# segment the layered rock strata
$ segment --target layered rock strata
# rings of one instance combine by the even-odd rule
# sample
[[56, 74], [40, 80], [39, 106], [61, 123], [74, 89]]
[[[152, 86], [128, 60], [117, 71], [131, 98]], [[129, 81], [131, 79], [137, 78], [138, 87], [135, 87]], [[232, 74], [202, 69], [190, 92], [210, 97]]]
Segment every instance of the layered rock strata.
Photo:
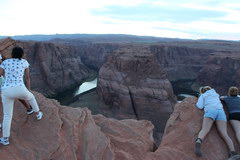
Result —
[[99, 72], [98, 82], [97, 87], [97, 92], [100, 98], [107, 104], [111, 106], [110, 110], [116, 115], [114, 116], [121, 119], [125, 118], [144, 119], [151, 120], [156, 127], [158, 131], [163, 132], [164, 127], [166, 122], [173, 110], [173, 107], [176, 102], [175, 96], [173, 93], [172, 86], [170, 82], [166, 76], [166, 72], [162, 69], [157, 61], [156, 57], [150, 52], [148, 47], [129, 46], [124, 48], [120, 49], [113, 54], [109, 56], [108, 60], [102, 67]]
[[170, 81], [174, 81], [182, 79], [196, 79], [198, 75], [198, 73], [206, 62], [210, 53], [214, 52], [214, 50], [208, 49], [196, 48], [192, 48], [181, 46], [177, 46], [157, 45], [152, 45], [151, 47], [150, 45], [151, 52], [155, 54], [160, 64], [165, 70], [168, 74], [168, 77]]
[[7, 39], [0, 39], [0, 54], [3, 56], [7, 56], [7, 57], [11, 55], [8, 53], [11, 53], [12, 47], [16, 45], [17, 42], [14, 40], [10, 38], [5, 38]]
[[215, 53], [210, 56], [209, 59], [199, 73], [197, 80], [198, 83], [202, 85], [209, 85], [216, 89], [219, 93], [223, 95], [227, 95], [229, 87], [234, 86], [240, 87], [240, 70], [239, 72], [240, 64], [240, 54], [235, 52], [236, 53]]
[[119, 48], [121, 48], [121, 45], [120, 44], [102, 43], [92, 44], [94, 43], [88, 43], [90, 44], [78, 45], [77, 46], [77, 47], [79, 50], [80, 55], [83, 63], [90, 68], [95, 70], [98, 71], [107, 60], [107, 57], [112, 54], [116, 50]]

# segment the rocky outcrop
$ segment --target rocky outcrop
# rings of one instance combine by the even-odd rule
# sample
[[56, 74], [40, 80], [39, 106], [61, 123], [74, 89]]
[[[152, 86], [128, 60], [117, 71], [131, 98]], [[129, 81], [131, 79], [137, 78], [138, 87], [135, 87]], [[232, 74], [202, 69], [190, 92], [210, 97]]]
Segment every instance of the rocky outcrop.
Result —
[[[8, 146], [4, 146], [0, 145], [0, 159], [3, 160], [81, 160], [121, 160], [125, 159], [132, 160], [144, 160], [147, 153], [153, 151], [153, 142], [152, 135], [153, 125], [148, 121], [144, 120], [140, 121], [132, 120], [124, 120], [120, 121], [106, 118], [100, 115], [92, 116], [90, 112], [87, 108], [82, 109], [78, 108], [73, 108], [62, 106], [56, 101], [48, 99], [38, 93], [34, 93], [41, 110], [44, 112], [44, 116], [41, 121], [37, 121], [35, 115], [26, 115], [26, 109], [19, 103], [15, 103], [15, 107], [11, 130], [10, 145]], [[0, 119], [2, 121], [2, 112], [1, 110]]]
[[13, 46], [15, 46], [17, 42], [14, 40], [10, 38], [5, 38], [7, 39], [0, 39], [0, 54], [3, 56], [9, 57]]
[[[166, 126], [160, 147], [156, 151], [152, 153], [148, 153], [146, 160], [196, 160], [200, 159], [203, 160], [226, 160], [228, 156], [228, 151], [226, 145], [219, 135], [215, 126], [211, 130], [203, 142], [202, 149], [203, 153], [203, 157], [201, 158], [196, 157], [194, 153], [194, 142], [201, 128], [202, 119], [203, 111], [196, 108], [195, 106], [197, 98], [186, 98], [184, 101], [175, 105], [173, 114], [172, 114], [167, 123]], [[229, 126], [228, 131], [231, 137], [234, 141], [236, 148], [239, 152], [239, 145], [238, 145], [232, 130]]]
[[111, 106], [110, 110], [114, 113], [116, 118], [124, 119], [125, 118], [144, 119], [151, 120], [156, 127], [159, 132], [163, 132], [164, 127], [166, 122], [173, 110], [173, 107], [176, 102], [175, 96], [173, 93], [172, 87], [170, 82], [166, 76], [166, 72], [162, 70], [154, 55], [150, 52], [148, 47], [142, 46], [143, 47], [133, 45], [126, 47], [120, 49], [113, 54], [109, 56], [108, 60], [102, 67], [99, 72], [98, 82], [97, 87], [97, 92], [100, 98], [107, 104]]
[[53, 96], [59, 93], [78, 86], [87, 78], [89, 77], [90, 71], [82, 62], [77, 48], [76, 47], [60, 44], [56, 44], [44, 42], [25, 42], [15, 41], [11, 39], [5, 39], [0, 42], [1, 50], [0, 50], [3, 54], [4, 57], [10, 57], [11, 49], [16, 45], [23, 47], [26, 53], [26, 57], [30, 64], [31, 78], [31, 83], [32, 89], [40, 92], [47, 96]]
[[239, 53], [232, 53], [226, 52], [228, 53], [215, 53], [210, 56], [209, 59], [202, 69], [199, 73], [197, 80], [198, 83], [202, 85], [209, 85], [216, 89], [219, 93], [223, 95], [227, 95], [229, 87], [234, 86], [240, 87], [240, 70], [239, 72], [240, 64], [240, 57]]
[[[26, 110], [19, 102], [15, 103], [14, 113], [11, 132], [10, 143], [9, 147], [0, 145], [0, 159], [7, 160], [37, 160], [41, 159], [48, 160], [135, 160], [198, 160], [226, 160], [228, 152], [226, 145], [217, 132], [214, 126], [202, 144], [203, 158], [197, 158], [194, 154], [194, 141], [201, 127], [202, 118], [203, 112], [195, 107], [196, 98], [187, 98], [182, 102], [175, 105], [174, 110], [166, 126], [160, 147], [153, 153], [153, 137], [152, 139], [153, 126], [151, 122], [144, 120], [139, 121], [130, 119], [124, 120], [119, 120], [107, 118], [101, 115], [97, 115], [93, 116], [87, 108], [73, 108], [60, 105], [57, 101], [48, 99], [38, 93], [33, 92], [41, 109], [44, 113], [43, 120], [37, 121], [35, 115], [26, 115]], [[240, 146], [237, 144], [231, 128], [229, 126], [228, 131], [238, 151]], [[2, 107], [0, 104], [0, 119], [2, 122]], [[228, 159], [231, 160], [239, 160], [237, 159]]]

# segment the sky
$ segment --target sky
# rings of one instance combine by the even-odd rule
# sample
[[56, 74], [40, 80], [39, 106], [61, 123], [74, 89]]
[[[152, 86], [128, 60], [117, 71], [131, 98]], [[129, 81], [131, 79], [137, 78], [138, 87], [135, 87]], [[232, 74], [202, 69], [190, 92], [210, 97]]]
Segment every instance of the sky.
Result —
[[0, 36], [26, 35], [37, 34], [124, 34], [173, 38], [194, 39], [211, 39], [234, 40], [240, 40], [240, 0], [0, 0]]

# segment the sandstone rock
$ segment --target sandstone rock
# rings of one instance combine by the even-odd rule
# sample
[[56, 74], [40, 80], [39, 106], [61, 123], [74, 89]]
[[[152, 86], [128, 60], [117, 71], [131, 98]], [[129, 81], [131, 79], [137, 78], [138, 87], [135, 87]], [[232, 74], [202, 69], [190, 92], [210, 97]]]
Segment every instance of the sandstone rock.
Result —
[[[98, 116], [93, 116], [93, 117], [95, 121], [96, 125], [100, 127], [102, 132], [109, 138], [111, 142], [111, 146], [114, 150], [115, 155], [115, 159], [124, 160], [124, 159], [129, 160], [139, 160], [144, 159], [144, 158], [148, 152], [152, 152], [153, 150], [153, 139], [152, 135], [153, 131], [153, 126], [151, 122], [144, 120], [138, 121], [131, 119], [122, 120], [120, 121], [115, 119], [105, 118], [105, 117], [101, 115], [96, 115]], [[143, 129], [145, 130], [143, 133]]]
[[3, 58], [7, 58], [10, 57], [11, 53], [10, 55], [12, 49], [17, 43], [18, 42], [10, 38], [5, 38], [7, 39], [0, 39], [0, 52]]
[[[226, 160], [228, 155], [228, 150], [226, 145], [218, 133], [214, 125], [211, 130], [205, 139], [202, 146], [203, 156], [204, 157], [200, 158], [196, 157], [194, 153], [194, 142], [201, 128], [202, 118], [203, 112], [195, 107], [196, 102], [197, 98], [186, 98], [184, 101], [175, 105], [174, 111], [167, 123], [166, 126], [160, 147], [153, 153], [149, 153], [145, 160], [157, 160], [161, 159], [165, 160], [199, 160], [197, 159], [206, 160]], [[230, 135], [233, 140], [238, 151], [239, 151], [239, 145], [238, 145], [232, 130], [228, 125], [228, 131]]]
[[[226, 145], [217, 132], [214, 126], [203, 143], [203, 157], [199, 158], [194, 155], [194, 141], [201, 127], [202, 116], [203, 112], [195, 107], [196, 98], [187, 98], [181, 103], [176, 104], [174, 111], [167, 123], [161, 145], [154, 153], [153, 150], [153, 140], [152, 136], [153, 126], [149, 121], [143, 120], [139, 121], [130, 119], [124, 120], [109, 119], [101, 115], [92, 116], [88, 109], [72, 108], [59, 105], [58, 101], [47, 99], [39, 93], [34, 92], [41, 109], [44, 113], [44, 117], [41, 121], [37, 121], [34, 115], [27, 115], [24, 107], [19, 102], [15, 103], [10, 142], [10, 146], [4, 146], [0, 145], [0, 159], [9, 160], [37, 160], [41, 159], [50, 160], [137, 160], [199, 160], [226, 160], [228, 152]], [[231, 128], [229, 127], [229, 133], [234, 142], [237, 149], [239, 152], [239, 145], [237, 144]], [[237, 157], [228, 159], [229, 160], [238, 160]], [[2, 118], [2, 114], [0, 114], [0, 121]]]
[[[151, 137], [153, 126], [150, 122], [146, 121], [127, 120], [119, 121], [112, 119], [108, 119], [99, 115], [93, 117], [88, 109], [73, 108], [62, 106], [56, 101], [48, 99], [40, 94], [35, 92], [36, 97], [41, 110], [44, 112], [44, 116], [41, 121], [37, 121], [35, 115], [26, 115], [26, 109], [19, 103], [15, 103], [14, 113], [10, 141], [10, 145], [6, 146], [0, 145], [0, 159], [3, 160], [51, 160], [121, 160], [126, 157], [130, 160], [143, 160], [147, 152], [152, 151], [153, 146], [153, 142]], [[2, 121], [2, 112], [1, 110], [0, 119]]]
[[166, 72], [164, 72], [158, 63], [154, 55], [150, 53], [149, 48], [144, 46], [141, 47], [132, 45], [132, 46], [125, 47], [118, 50], [113, 54], [108, 57], [108, 61], [103, 65], [99, 72], [98, 82], [97, 87], [97, 91], [100, 98], [107, 104], [111, 105], [111, 110], [115, 113], [115, 117], [122, 119], [126, 118], [130, 118], [143, 119], [151, 120], [156, 127], [158, 131], [162, 132], [166, 122], [173, 110], [173, 107], [176, 102], [175, 96], [173, 92], [171, 84], [166, 76]]

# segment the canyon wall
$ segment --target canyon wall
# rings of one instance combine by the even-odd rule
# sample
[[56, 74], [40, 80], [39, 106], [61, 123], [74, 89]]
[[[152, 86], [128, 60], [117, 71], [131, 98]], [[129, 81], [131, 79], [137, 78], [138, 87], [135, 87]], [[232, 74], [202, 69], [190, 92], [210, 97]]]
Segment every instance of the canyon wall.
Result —
[[121, 45], [120, 44], [102, 43], [92, 44], [94, 43], [90, 43], [88, 44], [77, 46], [77, 47], [79, 50], [80, 55], [83, 63], [90, 68], [95, 70], [98, 71], [99, 71], [101, 67], [107, 60], [108, 55], [110, 55], [117, 49], [121, 47]]
[[151, 120], [159, 132], [163, 132], [164, 127], [166, 122], [173, 110], [173, 107], [176, 102], [176, 98], [173, 92], [171, 83], [167, 78], [166, 73], [160, 66], [156, 58], [150, 51], [148, 46], [135, 46], [133, 45], [122, 48], [118, 50], [113, 54], [108, 57], [108, 61], [103, 65], [99, 72], [98, 82], [97, 87], [97, 91], [99, 98], [112, 107], [110, 109], [114, 114], [115, 112], [115, 117], [121, 119], [125, 118], [144, 119]]
[[72, 89], [75, 87], [77, 87], [89, 77], [90, 71], [82, 62], [77, 47], [60, 44], [56, 44], [44, 42], [25, 42], [15, 41], [11, 39], [5, 39], [0, 42], [1, 49], [0, 51], [5, 58], [10, 57], [12, 48], [17, 45], [23, 47], [26, 55], [25, 56], [30, 64], [31, 85], [32, 89], [40, 92], [47, 96], [53, 96], [68, 89]]
[[75, 47], [64, 45], [57, 45], [52, 43], [38, 42], [28, 43], [30, 42], [23, 42], [22, 44], [25, 51], [27, 55], [28, 60], [31, 65], [31, 78], [33, 83], [32, 85], [33, 89], [42, 93], [49, 96], [54, 95], [60, 92], [77, 87], [89, 77], [90, 71], [82, 62], [77, 49]]
[[[34, 89], [46, 95], [53, 95], [71, 88], [80, 84], [91, 75], [91, 70], [98, 72], [103, 64], [107, 61], [107, 57], [112, 54], [121, 49], [128, 48], [133, 44], [139, 49], [143, 46], [150, 46], [150, 52], [154, 54], [161, 66], [167, 73], [168, 79], [174, 84], [174, 88], [179, 87], [181, 91], [185, 89], [192, 90], [197, 90], [198, 85], [211, 85], [215, 87], [219, 87], [219, 85], [224, 85], [224, 81], [227, 85], [218, 91], [226, 93], [226, 88], [230, 85], [238, 85], [238, 82], [233, 82], [224, 78], [220, 79], [221, 83], [213, 82], [206, 83], [202, 75], [208, 70], [214, 70], [209, 68], [211, 62], [213, 65], [218, 58], [210, 57], [217, 51], [227, 58], [229, 53], [237, 53], [238, 43], [225, 41], [186, 41], [170, 42], [166, 43], [162, 42], [156, 43], [135, 43], [124, 43], [110, 42], [106, 43], [87, 41], [83, 39], [79, 40], [75, 39], [69, 40], [65, 40], [57, 39], [50, 42], [25, 42], [15, 41], [11, 39], [5, 39], [0, 42], [1, 52], [4, 54], [11, 51], [9, 45], [19, 45], [24, 46], [33, 71], [32, 76]], [[47, 75], [48, 79], [42, 79], [42, 75]], [[212, 73], [208, 75], [209, 79], [213, 79]], [[46, 88], [38, 87], [43, 85], [47, 86]], [[42, 59], [46, 60], [44, 63]]]
[[209, 54], [213, 52], [214, 51], [210, 49], [192, 48], [181, 46], [177, 46], [157, 45], [153, 45], [150, 47], [151, 51], [151, 52], [155, 54], [160, 64], [168, 74], [168, 77], [170, 81], [174, 81], [182, 79], [196, 79], [198, 75], [198, 73], [206, 62], [208, 58]]
[[217, 53], [211, 54], [211, 55], [206, 63], [200, 72], [197, 78], [197, 83], [204, 85], [209, 85], [216, 89], [219, 93], [223, 95], [227, 95], [229, 87], [234, 86], [240, 87], [240, 70], [239, 72], [240, 64], [240, 53], [234, 52], [233, 53], [229, 52], [220, 52], [222, 53]]

